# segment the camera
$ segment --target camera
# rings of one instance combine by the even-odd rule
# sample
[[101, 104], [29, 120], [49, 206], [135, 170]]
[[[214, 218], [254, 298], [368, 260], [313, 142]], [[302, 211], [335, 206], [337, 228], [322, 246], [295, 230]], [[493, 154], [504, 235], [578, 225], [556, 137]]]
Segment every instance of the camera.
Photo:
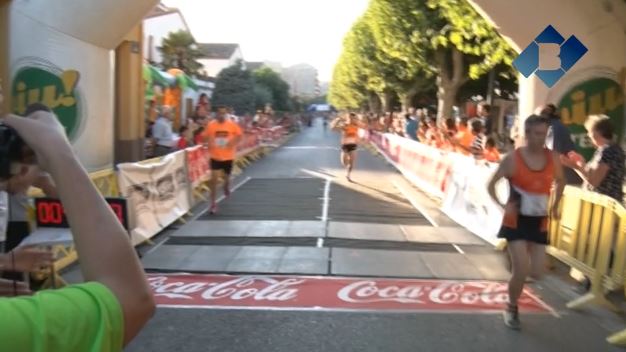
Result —
[[0, 124], [0, 179], [5, 180], [12, 176], [11, 167], [12, 164], [18, 162], [22, 162], [26, 157], [25, 153], [26, 145], [22, 139], [14, 129], [6, 125]]
[[[12, 167], [13, 163], [31, 163], [35, 162], [35, 157], [34, 152], [30, 149], [19, 135], [16, 130], [4, 124], [0, 123], [0, 180], [6, 180], [13, 176]], [[37, 103], [28, 106], [25, 113], [25, 117], [37, 111], [43, 111], [50, 112], [51, 110], [43, 104]]]

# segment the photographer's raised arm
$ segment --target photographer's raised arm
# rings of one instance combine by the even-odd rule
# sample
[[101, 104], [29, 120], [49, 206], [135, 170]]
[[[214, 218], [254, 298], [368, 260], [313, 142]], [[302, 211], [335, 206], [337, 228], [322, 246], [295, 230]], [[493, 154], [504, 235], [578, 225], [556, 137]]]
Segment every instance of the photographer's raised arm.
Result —
[[63, 204], [74, 238], [84, 276], [87, 281], [96, 281], [105, 285], [116, 297], [121, 305], [124, 321], [124, 343], [129, 342], [137, 334], [153, 313], [155, 308], [151, 293], [142, 268], [135, 252], [123, 227], [118, 221], [110, 208], [91, 182], [87, 173], [80, 164], [67, 141], [57, 120], [51, 113], [37, 112], [26, 118], [11, 116], [5, 118], [4, 122], [17, 130], [19, 134], [36, 153], [38, 162], [53, 177], [59, 197]]

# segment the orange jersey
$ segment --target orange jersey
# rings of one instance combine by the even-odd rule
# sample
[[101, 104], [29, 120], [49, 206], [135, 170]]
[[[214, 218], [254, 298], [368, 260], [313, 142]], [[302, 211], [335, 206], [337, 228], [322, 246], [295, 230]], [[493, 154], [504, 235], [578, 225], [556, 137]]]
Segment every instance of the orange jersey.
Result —
[[483, 153], [484, 155], [485, 160], [489, 161], [490, 162], [499, 162], [501, 158], [500, 154], [496, 148], [492, 147], [493, 148], [485, 148]]
[[232, 141], [237, 137], [243, 135], [239, 125], [229, 120], [226, 120], [221, 123], [215, 120], [208, 124], [202, 136], [209, 139], [209, 151], [211, 159], [222, 161], [227, 161], [234, 160], [236, 156], [237, 146], [232, 144]]
[[[520, 213], [520, 204], [524, 203], [520, 198], [529, 197], [522, 194], [528, 194], [543, 197], [543, 202], [546, 208], [553, 184], [554, 180], [554, 165], [552, 153], [549, 149], [544, 149], [544, 153], [546, 161], [545, 165], [542, 170], [533, 170], [528, 167], [519, 148], [513, 153], [514, 165], [514, 174], [509, 178], [510, 190], [510, 197], [506, 207], [503, 222], [503, 226], [515, 229], [518, 227], [518, 217]], [[541, 231], [547, 231], [547, 216], [541, 221]]]
[[[455, 137], [461, 146], [467, 148], [468, 150], [471, 146], [475, 138], [469, 129], [461, 127], [457, 133]], [[472, 154], [467, 150], [463, 148], [457, 148], [457, 152], [467, 155], [468, 155]]]
[[351, 124], [344, 127], [343, 126], [342, 135], [342, 144], [356, 144], [358, 143], [359, 135], [359, 127], [360, 126]]

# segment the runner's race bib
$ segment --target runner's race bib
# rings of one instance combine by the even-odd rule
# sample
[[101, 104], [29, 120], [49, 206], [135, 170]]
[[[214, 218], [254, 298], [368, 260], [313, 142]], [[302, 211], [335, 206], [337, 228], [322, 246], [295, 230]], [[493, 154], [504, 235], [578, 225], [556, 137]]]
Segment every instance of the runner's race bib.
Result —
[[215, 139], [215, 143], [217, 147], [223, 148], [227, 146], [228, 142], [228, 138], [220, 137], [219, 137]]
[[514, 186], [516, 192], [520, 193], [520, 214], [526, 216], [548, 216], [548, 208], [549, 196], [542, 194], [537, 194], [524, 191]]
[[344, 144], [356, 144], [357, 142], [357, 138], [353, 137], [345, 137], [344, 140]]

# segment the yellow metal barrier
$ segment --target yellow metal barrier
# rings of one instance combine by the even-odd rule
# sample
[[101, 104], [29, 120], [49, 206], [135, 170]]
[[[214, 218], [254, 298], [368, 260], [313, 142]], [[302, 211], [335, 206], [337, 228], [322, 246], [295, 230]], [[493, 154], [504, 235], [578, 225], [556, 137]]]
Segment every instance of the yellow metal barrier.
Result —
[[90, 177], [93, 183], [103, 196], [108, 197], [119, 197], [120, 193], [119, 191], [116, 172], [112, 169], [108, 169], [95, 172], [90, 174]]
[[624, 223], [626, 219], [626, 211], [623, 206], [610, 197], [572, 187], [566, 187], [560, 207], [562, 215], [561, 221], [552, 220], [550, 228], [550, 245], [547, 249], [548, 253], [570, 266], [585, 274], [591, 281], [591, 292], [569, 303], [568, 307], [573, 309], [580, 308], [590, 303], [595, 303], [606, 307], [612, 310], [618, 309], [605, 298], [605, 292], [615, 290], [623, 287], [624, 281], [623, 276], [626, 260], [624, 251], [617, 251], [613, 252], [613, 248], [622, 248], [625, 240]]
[[[622, 204], [607, 196], [573, 187], [566, 187], [560, 207], [562, 216], [559, 221], [551, 220], [550, 229], [550, 245], [547, 249], [548, 253], [573, 268], [583, 273], [591, 282], [590, 292], [567, 304], [568, 308], [577, 309], [592, 303], [605, 307], [614, 311], [620, 310], [604, 296], [609, 291], [614, 291], [625, 287], [626, 255], [626, 210]], [[608, 342], [620, 345], [626, 345], [626, 329], [607, 338]]]

